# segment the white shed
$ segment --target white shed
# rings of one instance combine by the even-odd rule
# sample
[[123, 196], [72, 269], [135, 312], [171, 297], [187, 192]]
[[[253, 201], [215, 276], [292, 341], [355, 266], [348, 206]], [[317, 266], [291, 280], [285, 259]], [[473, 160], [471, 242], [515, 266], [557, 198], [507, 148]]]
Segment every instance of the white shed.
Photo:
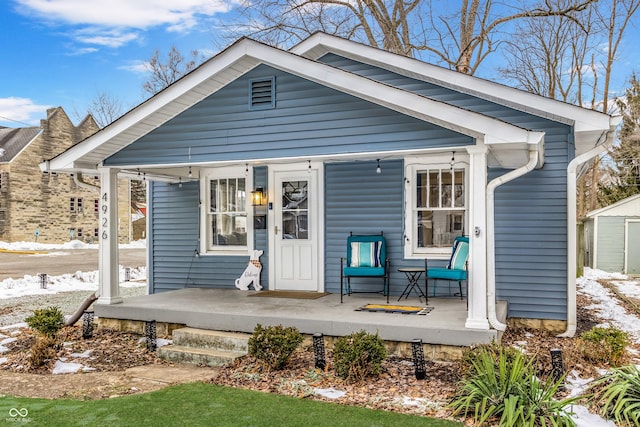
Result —
[[584, 230], [585, 236], [585, 264], [590, 267], [610, 272], [620, 272], [632, 275], [640, 275], [640, 193], [606, 207], [587, 213]]

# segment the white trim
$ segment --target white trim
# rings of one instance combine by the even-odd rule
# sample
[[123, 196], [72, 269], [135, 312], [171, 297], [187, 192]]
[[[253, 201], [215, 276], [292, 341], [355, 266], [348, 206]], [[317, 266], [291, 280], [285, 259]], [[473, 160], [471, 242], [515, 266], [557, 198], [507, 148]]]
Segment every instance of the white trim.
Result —
[[[324, 164], [321, 162], [309, 160], [304, 162], [268, 165], [268, 194], [269, 206], [274, 206], [270, 203], [276, 203], [275, 199], [275, 172], [303, 172], [308, 170], [310, 165], [312, 170], [317, 171], [317, 196], [315, 213], [318, 219], [316, 224], [317, 228], [318, 252], [317, 268], [318, 292], [324, 292], [325, 286], [325, 277], [324, 273], [325, 257], [325, 240], [324, 242], [325, 230], [324, 181]], [[275, 240], [274, 236], [275, 222], [275, 216], [273, 210], [269, 207], [267, 216], [269, 259], [269, 289], [277, 289], [275, 277], [275, 255]]]
[[594, 269], [598, 269], [598, 257], [597, 259], [598, 253], [598, 229], [599, 217], [595, 217], [594, 220], [594, 233], [593, 240], [594, 238], [593, 260], [593, 267]]
[[[509, 123], [381, 83], [247, 39], [242, 39], [201, 66], [92, 136], [50, 160], [48, 166], [51, 170], [68, 171], [74, 169], [78, 163], [97, 164], [223, 87], [258, 65], [263, 64], [374, 103], [412, 117], [476, 138], [484, 138], [485, 144], [504, 144], [507, 149], [526, 149], [527, 144], [537, 144], [543, 139], [544, 133], [527, 130]], [[46, 162], [41, 165], [43, 169], [47, 167]]]
[[599, 139], [593, 148], [570, 161], [567, 167], [567, 240], [568, 244], [567, 253], [567, 329], [562, 333], [557, 336], [562, 337], [573, 337], [577, 329], [576, 276], [577, 272], [577, 242], [576, 238], [577, 216], [576, 208], [577, 204], [577, 172], [579, 167], [608, 149], [613, 143], [615, 132], [613, 128], [601, 133]]
[[[413, 156], [404, 158], [404, 199], [405, 203], [404, 210], [404, 259], [448, 259], [451, 253], [451, 248], [432, 248], [416, 249], [414, 244], [417, 240], [417, 231], [414, 226], [415, 184], [416, 172], [421, 169], [438, 169], [443, 170], [450, 169], [452, 154], [440, 153], [427, 156]], [[464, 169], [465, 189], [465, 207], [458, 210], [465, 210], [464, 230], [468, 230], [469, 218], [469, 197], [472, 197], [468, 191], [469, 183], [469, 156], [466, 152], [456, 152], [455, 157], [455, 169]]]
[[[200, 216], [199, 237], [200, 241], [199, 250], [200, 256], [241, 256], [250, 255], [254, 248], [254, 232], [253, 227], [254, 209], [251, 203], [250, 193], [253, 189], [253, 167], [249, 168], [247, 173], [246, 166], [235, 166], [222, 167], [207, 169], [200, 169], [200, 197], [199, 218]], [[209, 235], [208, 210], [210, 180], [218, 178], [245, 178], [246, 205], [245, 208], [247, 214], [246, 219], [246, 226], [247, 244], [243, 246], [221, 246], [220, 249], [208, 249]]]
[[468, 210], [468, 223], [469, 249], [468, 276], [468, 292], [467, 299], [468, 303], [467, 316], [465, 327], [472, 329], [490, 329], [490, 323], [488, 319], [487, 278], [488, 263], [487, 250], [488, 246], [487, 241], [490, 236], [487, 230], [487, 161], [488, 149], [485, 145], [468, 146], [469, 160], [469, 187], [467, 191], [469, 195]]
[[[597, 135], [604, 130], [617, 125], [618, 119], [603, 113], [533, 94], [528, 92], [424, 62], [324, 33], [315, 33], [288, 51], [315, 60], [328, 53], [332, 53], [419, 80], [425, 81], [463, 93], [534, 115], [574, 126], [577, 139], [592, 139], [593, 132]], [[586, 138], [580, 138], [583, 133]]]
[[100, 168], [100, 181], [101, 185], [100, 194], [99, 235], [99, 295], [98, 304], [117, 304], [122, 302], [123, 300], [119, 293], [119, 266], [118, 239], [118, 170], [111, 168]]
[[[630, 204], [639, 199], [640, 199], [640, 193], [635, 195], [631, 196], [617, 202], [608, 206], [592, 211], [586, 214], [586, 218], [591, 218], [599, 216], [604, 214], [612, 210], [615, 210], [620, 207], [625, 205]], [[619, 215], [612, 215], [615, 216], [623, 216], [624, 214]]]

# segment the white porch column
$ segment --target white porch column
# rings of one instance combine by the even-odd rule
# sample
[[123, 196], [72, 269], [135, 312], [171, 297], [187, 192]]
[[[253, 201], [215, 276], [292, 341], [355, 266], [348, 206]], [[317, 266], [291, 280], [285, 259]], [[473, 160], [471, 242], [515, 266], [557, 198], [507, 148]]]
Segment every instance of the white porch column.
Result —
[[468, 316], [465, 324], [465, 328], [476, 329], [489, 329], [490, 327], [487, 316], [487, 288], [486, 263], [487, 257], [486, 220], [487, 154], [488, 148], [484, 145], [466, 147], [470, 157], [469, 196], [469, 228], [468, 232], [470, 241], [469, 268], [468, 277]]
[[119, 268], [118, 245], [118, 213], [117, 198], [118, 192], [117, 179], [118, 169], [99, 167], [101, 187], [100, 198], [99, 233], [99, 298], [97, 303], [102, 304], [114, 304], [121, 303], [122, 299], [119, 295]]

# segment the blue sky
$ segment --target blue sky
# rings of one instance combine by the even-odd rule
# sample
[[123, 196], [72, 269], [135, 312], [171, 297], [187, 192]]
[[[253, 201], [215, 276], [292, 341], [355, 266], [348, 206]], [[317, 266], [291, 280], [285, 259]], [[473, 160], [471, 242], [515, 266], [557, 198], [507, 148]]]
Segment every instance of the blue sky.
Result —
[[40, 119], [45, 118], [47, 108], [62, 106], [74, 122], [78, 122], [73, 111], [84, 112], [91, 101], [101, 92], [119, 98], [126, 110], [145, 99], [141, 84], [149, 78], [142, 64], [151, 57], [156, 49], [165, 55], [174, 44], [183, 54], [195, 49], [211, 54], [216, 52], [215, 28], [229, 6], [221, 0], [5, 0], [0, 3], [0, 45], [3, 58], [0, 70], [0, 126], [17, 127], [39, 124]]
[[[220, 22], [230, 18], [229, 7], [244, 0], [5, 0], [0, 2], [0, 46], [3, 57], [0, 73], [0, 126], [18, 127], [39, 125], [39, 120], [45, 118], [47, 108], [62, 106], [76, 124], [79, 120], [78, 114], [84, 115], [88, 105], [101, 93], [117, 98], [125, 111], [143, 101], [146, 96], [141, 85], [150, 77], [143, 64], [157, 49], [165, 55], [174, 44], [184, 55], [195, 49], [209, 57], [221, 49], [224, 43], [216, 35], [221, 33]], [[620, 48], [619, 61], [611, 88], [614, 95], [623, 94], [632, 71], [640, 72], [640, 58], [637, 54], [638, 38], [637, 28], [631, 26]], [[494, 67], [500, 60], [499, 54], [492, 54], [482, 67], [478, 75], [496, 79]]]

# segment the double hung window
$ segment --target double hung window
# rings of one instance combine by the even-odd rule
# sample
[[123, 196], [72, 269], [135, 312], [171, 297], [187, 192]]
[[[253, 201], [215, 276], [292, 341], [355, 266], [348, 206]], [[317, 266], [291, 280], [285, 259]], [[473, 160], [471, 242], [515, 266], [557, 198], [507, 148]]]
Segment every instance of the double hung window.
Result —
[[455, 238], [465, 233], [467, 217], [466, 171], [465, 167], [435, 162], [429, 163], [427, 158], [408, 165], [407, 170], [409, 174], [405, 191], [406, 208], [405, 213], [405, 257], [430, 255], [449, 254]]
[[252, 227], [253, 217], [249, 207], [250, 202], [249, 197], [251, 181], [245, 174], [245, 169], [227, 168], [222, 168], [215, 170], [205, 171], [201, 183], [203, 205], [202, 210], [201, 240], [202, 244], [201, 253], [231, 254], [246, 254], [252, 245]]

